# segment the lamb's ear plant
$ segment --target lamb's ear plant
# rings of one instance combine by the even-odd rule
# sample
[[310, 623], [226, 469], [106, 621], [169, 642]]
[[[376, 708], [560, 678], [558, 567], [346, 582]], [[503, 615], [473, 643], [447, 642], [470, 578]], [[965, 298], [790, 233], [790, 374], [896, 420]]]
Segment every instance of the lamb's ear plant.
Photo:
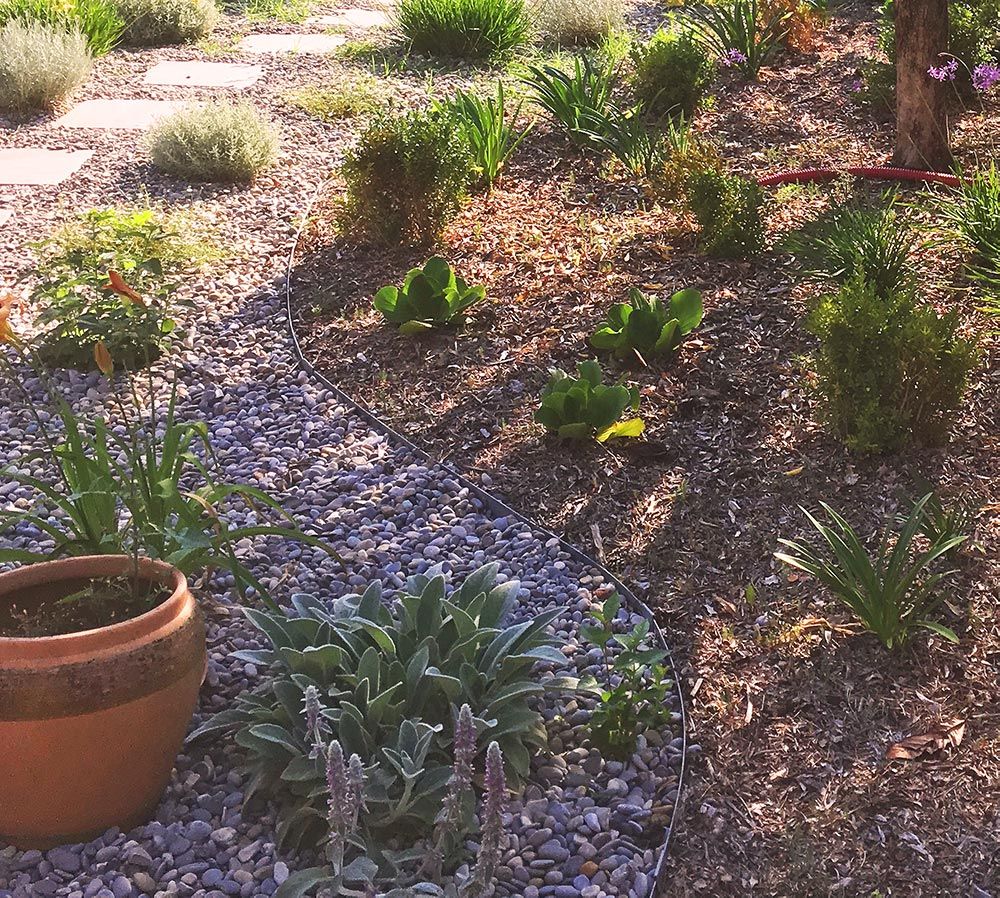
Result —
[[928, 494], [917, 502], [907, 517], [899, 534], [894, 537], [887, 525], [873, 554], [869, 553], [859, 536], [847, 521], [826, 503], [820, 503], [829, 523], [825, 523], [803, 508], [804, 513], [822, 539], [822, 548], [786, 539], [778, 540], [790, 551], [774, 553], [785, 564], [810, 574], [855, 613], [865, 628], [877, 636], [887, 648], [895, 648], [906, 642], [916, 629], [927, 629], [953, 642], [959, 641], [952, 630], [929, 617], [944, 598], [936, 589], [953, 570], [932, 572], [934, 562], [962, 543], [968, 537], [956, 534], [940, 534], [923, 550], [914, 545], [925, 523], [925, 509], [931, 498]]
[[324, 764], [316, 748], [332, 737], [338, 739], [346, 754], [358, 753], [366, 767], [362, 829], [368, 855], [384, 873], [408, 860], [379, 850], [388, 835], [413, 840], [430, 835], [451, 779], [457, 708], [467, 703], [483, 748], [489, 738], [502, 746], [510, 775], [519, 781], [528, 775], [531, 753], [546, 747], [545, 723], [534, 703], [548, 690], [576, 689], [576, 679], [542, 675], [537, 665], [560, 669], [566, 661], [547, 629], [559, 612], [548, 611], [517, 623], [509, 619], [519, 587], [516, 582], [498, 583], [498, 565], [492, 563], [471, 574], [449, 596], [440, 566], [410, 579], [391, 607], [384, 604], [380, 582], [374, 581], [362, 595], [349, 595], [330, 603], [313, 596], [293, 595], [289, 614], [243, 611], [270, 645], [267, 649], [239, 651], [234, 656], [269, 671], [258, 690], [237, 697], [232, 708], [221, 712], [190, 735], [192, 739], [229, 731], [246, 751], [244, 765], [252, 781], [245, 800], [261, 792], [278, 805], [277, 835], [284, 846], [309, 845], [325, 835]]
[[481, 286], [471, 287], [455, 273], [442, 257], [433, 257], [421, 268], [414, 268], [409, 271], [401, 287], [387, 286], [380, 289], [374, 299], [374, 307], [383, 314], [388, 322], [398, 325], [401, 333], [408, 334], [420, 334], [437, 327], [455, 325], [464, 321], [466, 312], [485, 297], [485, 288]]
[[640, 400], [638, 388], [634, 386], [628, 387], [621, 383], [605, 384], [599, 362], [588, 361], [578, 365], [578, 374], [575, 378], [558, 369], [553, 370], [549, 381], [542, 394], [540, 407], [535, 414], [535, 421], [562, 439], [583, 440], [595, 439], [601, 443], [616, 437], [638, 437], [645, 431], [645, 422], [639, 417], [619, 421], [626, 409], [637, 411]]
[[634, 288], [629, 291], [629, 302], [616, 304], [607, 312], [607, 320], [592, 336], [589, 341], [597, 349], [613, 351], [619, 358], [636, 357], [644, 365], [655, 355], [674, 356], [685, 337], [701, 323], [703, 316], [703, 303], [700, 291], [689, 288], [674, 293], [665, 305], [662, 300], [645, 296], [640, 290]]

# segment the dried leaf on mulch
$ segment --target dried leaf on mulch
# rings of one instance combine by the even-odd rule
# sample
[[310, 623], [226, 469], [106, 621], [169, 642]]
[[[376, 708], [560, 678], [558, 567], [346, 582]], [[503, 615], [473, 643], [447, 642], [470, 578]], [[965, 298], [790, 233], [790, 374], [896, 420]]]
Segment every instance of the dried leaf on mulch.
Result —
[[937, 723], [925, 732], [907, 737], [889, 747], [886, 753], [887, 760], [914, 760], [933, 757], [938, 755], [948, 748], [958, 748], [964, 738], [965, 726], [965, 719], [946, 719]]

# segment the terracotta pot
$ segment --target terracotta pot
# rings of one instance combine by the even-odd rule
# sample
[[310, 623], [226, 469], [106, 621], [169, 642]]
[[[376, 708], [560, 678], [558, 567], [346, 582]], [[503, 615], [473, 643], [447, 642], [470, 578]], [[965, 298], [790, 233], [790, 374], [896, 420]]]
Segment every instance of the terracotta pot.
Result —
[[[207, 660], [203, 617], [183, 575], [167, 564], [141, 559], [140, 577], [161, 582], [173, 592], [163, 603], [140, 616], [102, 628], [63, 635], [34, 638], [0, 638], [0, 841], [36, 848], [91, 839], [113, 825], [126, 829], [149, 820], [167, 783], [197, 699]], [[0, 603], [74, 593], [83, 581], [126, 574], [132, 570], [132, 559], [122, 556], [90, 556], [25, 566], [0, 575]]]

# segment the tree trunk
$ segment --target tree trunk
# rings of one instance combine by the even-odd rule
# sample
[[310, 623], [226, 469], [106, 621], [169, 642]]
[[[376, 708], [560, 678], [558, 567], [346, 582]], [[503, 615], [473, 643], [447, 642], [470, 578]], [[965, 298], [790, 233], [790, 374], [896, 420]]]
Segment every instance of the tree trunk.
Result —
[[948, 0], [895, 0], [895, 42], [897, 77], [896, 93], [897, 131], [894, 164], [903, 167], [933, 170], [948, 170], [952, 159], [949, 146], [946, 94], [949, 83], [935, 80], [927, 74], [930, 67], [944, 65], [949, 59], [940, 55], [948, 50]]

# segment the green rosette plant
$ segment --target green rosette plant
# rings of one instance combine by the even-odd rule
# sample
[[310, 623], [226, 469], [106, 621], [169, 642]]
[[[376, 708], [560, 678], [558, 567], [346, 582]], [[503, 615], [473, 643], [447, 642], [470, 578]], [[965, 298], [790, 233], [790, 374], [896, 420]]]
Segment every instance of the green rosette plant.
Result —
[[541, 404], [535, 415], [535, 421], [563, 439], [585, 440], [594, 439], [601, 443], [616, 437], [639, 437], [644, 431], [645, 425], [641, 417], [618, 421], [626, 409], [638, 410], [640, 398], [638, 388], [634, 386], [628, 387], [621, 383], [605, 384], [599, 362], [589, 361], [578, 365], [578, 377], [573, 377], [558, 369], [552, 371], [550, 380], [542, 393]]
[[666, 304], [658, 298], [651, 298], [634, 288], [629, 291], [629, 302], [616, 304], [607, 312], [607, 320], [589, 339], [596, 349], [613, 351], [620, 359], [635, 355], [644, 365], [652, 355], [673, 356], [685, 337], [701, 324], [704, 312], [702, 296], [699, 291], [689, 288], [674, 293]]
[[485, 298], [485, 287], [471, 287], [455, 273], [442, 257], [433, 257], [421, 268], [410, 269], [401, 287], [387, 286], [380, 289], [374, 297], [374, 307], [391, 323], [398, 325], [401, 333], [408, 334], [420, 334], [436, 327], [455, 325], [465, 320], [465, 314], [470, 307]]

